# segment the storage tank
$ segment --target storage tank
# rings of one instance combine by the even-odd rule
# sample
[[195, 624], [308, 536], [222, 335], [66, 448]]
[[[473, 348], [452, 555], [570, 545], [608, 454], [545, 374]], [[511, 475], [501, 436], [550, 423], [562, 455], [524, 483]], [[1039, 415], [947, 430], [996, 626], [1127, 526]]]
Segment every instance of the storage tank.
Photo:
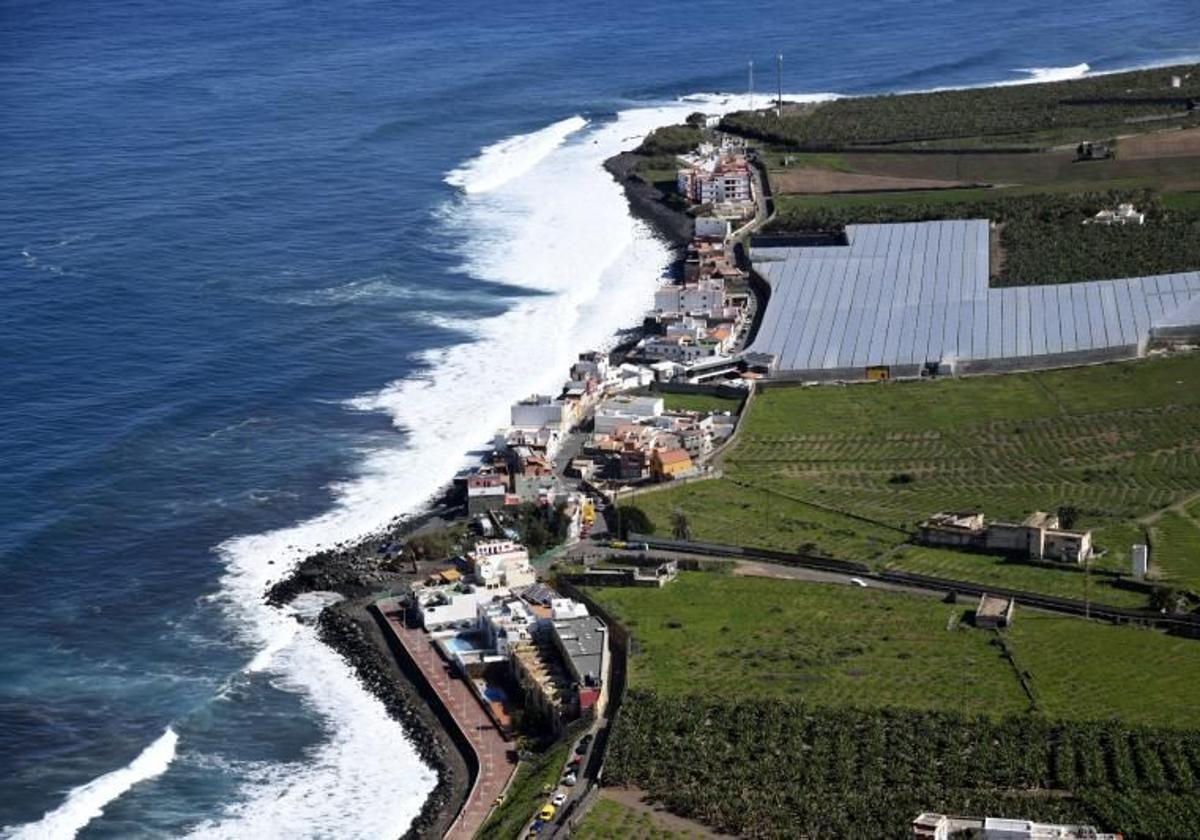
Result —
[[1149, 553], [1148, 546], [1141, 544], [1132, 545], [1132, 569], [1133, 575], [1136, 580], [1143, 580], [1148, 570], [1148, 557]]

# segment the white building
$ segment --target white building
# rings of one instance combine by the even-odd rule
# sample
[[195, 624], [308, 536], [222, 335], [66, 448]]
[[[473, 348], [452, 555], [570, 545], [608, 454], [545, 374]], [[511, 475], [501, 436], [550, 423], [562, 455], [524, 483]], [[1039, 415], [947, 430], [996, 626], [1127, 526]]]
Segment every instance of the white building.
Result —
[[654, 372], [647, 367], [627, 363], [623, 363], [616, 369], [610, 380], [612, 388], [619, 391], [636, 389], [650, 385], [655, 380]]
[[741, 154], [731, 154], [714, 158], [680, 169], [677, 173], [677, 188], [679, 193], [695, 203], [710, 204], [729, 202], [749, 202], [753, 201], [752, 177], [749, 165]]
[[707, 278], [696, 282], [679, 285], [669, 285], [661, 287], [655, 292], [655, 309], [661, 313], [685, 313], [702, 315], [708, 317], [721, 317], [726, 307], [725, 287], [723, 280], [715, 278]]
[[569, 598], [556, 598], [551, 600], [551, 604], [552, 620], [558, 620], [587, 617], [589, 613], [586, 605]]
[[457, 592], [452, 590], [428, 588], [418, 591], [418, 602], [422, 624], [428, 632], [456, 629], [470, 629], [476, 627], [478, 611], [481, 605], [492, 602], [495, 598], [509, 595], [507, 589], [476, 589], [470, 592]]
[[571, 380], [582, 381], [591, 380], [602, 384], [609, 378], [610, 366], [606, 355], [599, 352], [580, 353], [579, 359], [571, 366], [570, 374]]
[[513, 427], [534, 429], [544, 427], [554, 429], [566, 429], [570, 427], [572, 409], [566, 402], [543, 395], [535, 394], [512, 405], [510, 412], [510, 422]]
[[512, 540], [490, 540], [477, 543], [474, 551], [467, 555], [475, 582], [488, 589], [493, 589], [526, 586], [536, 582], [536, 572], [530, 564], [527, 549]]
[[983, 832], [983, 840], [1116, 840], [1121, 835], [1098, 832], [1093, 826], [1079, 825], [1043, 824], [1021, 819], [1013, 819], [988, 817], [984, 819]]
[[1121, 203], [1115, 211], [1105, 209], [1098, 212], [1091, 219], [1085, 220], [1084, 224], [1097, 224], [1107, 226], [1121, 226], [1129, 224], [1138, 225], [1143, 225], [1145, 220], [1145, 213], [1137, 211], [1131, 203]]
[[608, 433], [623, 425], [634, 423], [660, 416], [663, 411], [664, 401], [662, 397], [636, 396], [616, 396], [601, 402], [595, 411], [594, 428], [596, 433]]
[[477, 616], [478, 627], [486, 646], [492, 649], [499, 654], [507, 656], [513, 646], [531, 642], [533, 638], [533, 630], [538, 620], [523, 601], [514, 597], [510, 597], [479, 604]]
[[562, 443], [563, 429], [542, 426], [535, 428], [507, 428], [498, 430], [494, 438], [494, 448], [502, 454], [524, 448], [532, 452], [544, 454], [547, 459], [553, 459]]

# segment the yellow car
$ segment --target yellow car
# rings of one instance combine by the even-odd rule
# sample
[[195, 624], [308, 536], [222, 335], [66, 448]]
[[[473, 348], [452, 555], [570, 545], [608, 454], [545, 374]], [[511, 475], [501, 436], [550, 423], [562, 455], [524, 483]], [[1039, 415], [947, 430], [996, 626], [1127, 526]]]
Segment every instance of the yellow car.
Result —
[[540, 820], [547, 822], [552, 821], [556, 813], [556, 809], [553, 804], [547, 803], [541, 810], [538, 815]]

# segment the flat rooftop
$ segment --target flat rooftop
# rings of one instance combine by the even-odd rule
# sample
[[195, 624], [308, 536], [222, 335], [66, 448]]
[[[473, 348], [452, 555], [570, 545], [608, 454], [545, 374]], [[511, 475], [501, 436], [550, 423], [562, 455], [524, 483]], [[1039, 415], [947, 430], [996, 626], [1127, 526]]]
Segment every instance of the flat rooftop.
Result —
[[1171, 333], [1200, 327], [1200, 271], [1113, 280], [1026, 287], [989, 288], [989, 224], [987, 219], [846, 226], [847, 245], [801, 245], [760, 241], [750, 249], [754, 267], [772, 289], [759, 331], [747, 352], [773, 354], [776, 374], [846, 371], [880, 365], [895, 366], [976, 362], [977, 369], [1020, 369], [1084, 359], [1091, 353], [1098, 359], [1140, 355], [1153, 330]]
[[604, 623], [595, 616], [553, 620], [554, 631], [560, 641], [564, 653], [573, 665], [575, 671], [582, 677], [591, 674], [598, 680], [603, 680], [604, 676], [602, 668], [606, 631]]

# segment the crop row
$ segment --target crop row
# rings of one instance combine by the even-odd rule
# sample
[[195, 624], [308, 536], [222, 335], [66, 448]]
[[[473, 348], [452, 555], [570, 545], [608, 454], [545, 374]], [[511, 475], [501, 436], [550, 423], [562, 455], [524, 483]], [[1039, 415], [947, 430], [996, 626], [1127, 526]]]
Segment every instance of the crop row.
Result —
[[[1133, 838], [1139, 834], [1117, 821], [1120, 811], [1101, 812], [1077, 795], [1101, 790], [1133, 801], [1142, 796], [1197, 797], [1200, 774], [1200, 733], [1108, 723], [1060, 723], [1029, 715], [997, 719], [894, 709], [826, 709], [789, 702], [662, 698], [646, 690], [631, 691], [621, 713], [605, 772], [608, 783], [640, 786], [678, 813], [701, 820], [723, 831], [753, 837], [780, 836], [786, 825], [815, 837], [864, 836], [902, 836], [908, 820], [922, 810], [1051, 820], [1092, 818]], [[1168, 836], [1200, 836], [1200, 812], [1183, 810]]]

